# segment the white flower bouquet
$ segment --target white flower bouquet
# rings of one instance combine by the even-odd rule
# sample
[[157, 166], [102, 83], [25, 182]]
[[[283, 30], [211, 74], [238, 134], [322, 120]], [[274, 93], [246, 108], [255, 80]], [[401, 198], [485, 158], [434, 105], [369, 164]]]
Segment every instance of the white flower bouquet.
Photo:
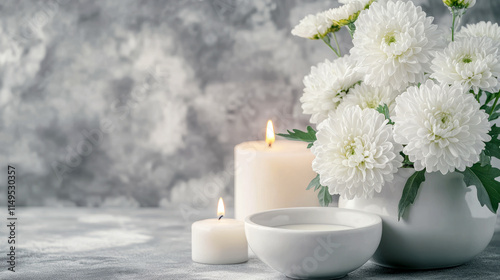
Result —
[[[461, 16], [475, 4], [475, 0], [442, 0], [452, 13], [451, 37], [439, 31], [432, 18], [410, 1], [382, 0], [339, 0], [343, 6], [305, 17], [292, 31], [293, 35], [325, 42], [339, 58], [332, 61], [326, 60], [311, 68], [311, 73], [304, 78], [305, 89], [301, 101], [303, 111], [317, 127], [317, 131], [310, 127], [306, 131], [294, 130], [280, 135], [288, 139], [308, 142], [315, 157], [312, 168], [319, 174], [308, 187], [317, 191], [321, 205], [328, 205], [334, 193], [348, 199], [359, 197], [369, 198], [394, 179], [394, 174], [401, 168], [413, 168], [417, 171], [407, 180], [399, 206], [399, 218], [415, 199], [420, 185], [425, 179], [425, 172], [461, 172], [467, 186], [476, 185], [479, 202], [496, 213], [500, 199], [500, 184], [496, 179], [500, 174], [500, 170], [491, 166], [491, 157], [500, 158], [500, 127], [489, 123], [500, 117], [500, 27], [488, 21], [469, 25], [456, 32]], [[336, 35], [344, 26], [352, 36], [353, 47], [348, 55], [342, 56]]]

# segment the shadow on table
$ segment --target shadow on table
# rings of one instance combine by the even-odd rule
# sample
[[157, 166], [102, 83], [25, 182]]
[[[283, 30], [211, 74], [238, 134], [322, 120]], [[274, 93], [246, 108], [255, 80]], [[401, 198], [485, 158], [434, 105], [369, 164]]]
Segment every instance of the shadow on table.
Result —
[[449, 268], [439, 269], [421, 270], [395, 269], [383, 267], [377, 265], [370, 261], [361, 268], [347, 275], [344, 279], [399, 279], [494, 279], [498, 276], [499, 270], [497, 265], [495, 264], [498, 259], [498, 253], [490, 252], [483, 252], [482, 254], [471, 261], [462, 265]]

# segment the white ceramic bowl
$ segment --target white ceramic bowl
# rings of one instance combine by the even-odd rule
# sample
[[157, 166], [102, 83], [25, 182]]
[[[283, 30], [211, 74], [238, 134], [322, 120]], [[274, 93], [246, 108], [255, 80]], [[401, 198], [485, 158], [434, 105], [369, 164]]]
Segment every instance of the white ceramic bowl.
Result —
[[[379, 216], [355, 210], [334, 208], [335, 207], [302, 207], [300, 208], [287, 208], [261, 212], [248, 216], [245, 221], [245, 230], [247, 239], [251, 249], [266, 264], [289, 277], [297, 279], [316, 278], [339, 278], [358, 268], [368, 261], [374, 253], [380, 243], [382, 228], [382, 222]], [[345, 226], [349, 228], [340, 230], [286, 229], [279, 227], [296, 224], [316, 224]]]

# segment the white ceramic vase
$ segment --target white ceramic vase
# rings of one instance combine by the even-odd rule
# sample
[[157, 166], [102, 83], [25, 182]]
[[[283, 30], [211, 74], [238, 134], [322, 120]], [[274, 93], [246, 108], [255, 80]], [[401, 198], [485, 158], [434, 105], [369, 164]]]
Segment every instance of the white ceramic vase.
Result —
[[406, 180], [416, 171], [412, 169], [400, 169], [392, 182], [385, 185], [381, 193], [377, 194], [371, 199], [358, 199], [348, 200], [340, 199], [338, 207], [360, 210], [380, 215], [383, 221], [383, 230], [381, 242], [372, 259], [376, 263], [382, 266], [395, 268], [418, 269], [429, 269], [450, 267], [460, 265], [470, 260], [485, 249], [493, 235], [497, 216], [488, 209], [479, 204], [474, 186], [467, 187], [463, 181], [463, 175], [459, 173], [451, 173], [444, 175], [440, 173], [426, 173], [426, 181], [421, 185], [414, 203], [410, 207], [400, 221], [398, 221], [398, 205]]

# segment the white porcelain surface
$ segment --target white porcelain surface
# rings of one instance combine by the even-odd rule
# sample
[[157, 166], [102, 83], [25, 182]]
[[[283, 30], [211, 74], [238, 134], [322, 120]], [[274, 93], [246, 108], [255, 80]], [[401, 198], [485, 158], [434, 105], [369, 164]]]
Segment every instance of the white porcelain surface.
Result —
[[[381, 219], [376, 215], [353, 210], [334, 208], [307, 207], [303, 208], [289, 208], [272, 210], [251, 215], [245, 219], [245, 230], [248, 242], [253, 251], [264, 263], [291, 278], [304, 279], [339, 278], [360, 267], [372, 256], [379, 244], [382, 230]], [[351, 229], [333, 230], [327, 231], [303, 230], [276, 228], [280, 225], [307, 224], [330, 224], [351, 227]]]
[[468, 261], [485, 249], [493, 236], [496, 219], [496, 215], [485, 207], [481, 207], [478, 201], [475, 187], [466, 187], [462, 179], [463, 175], [456, 173], [444, 175], [440, 173], [427, 173], [425, 182], [421, 186], [414, 203], [400, 221], [397, 220], [398, 206], [406, 180], [416, 171], [412, 169], [400, 169], [392, 184], [386, 184], [380, 194], [375, 194], [374, 199], [356, 199], [348, 201], [340, 199], [339, 207], [366, 211], [380, 215], [383, 221], [383, 231], [381, 243], [373, 257], [373, 261], [383, 266], [416, 269], [425, 269], [449, 267], [459, 265]]

